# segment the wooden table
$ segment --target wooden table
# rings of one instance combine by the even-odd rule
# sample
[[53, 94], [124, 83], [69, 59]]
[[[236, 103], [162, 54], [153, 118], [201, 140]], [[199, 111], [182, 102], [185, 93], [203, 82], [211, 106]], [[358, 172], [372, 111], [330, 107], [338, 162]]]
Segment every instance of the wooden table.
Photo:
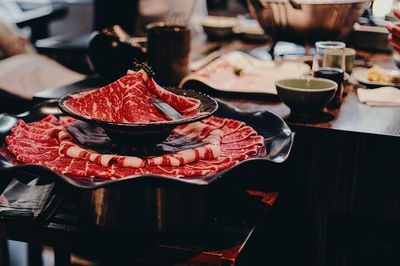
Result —
[[[361, 228], [378, 239], [385, 235], [382, 245], [393, 238], [386, 237], [385, 226], [374, 227], [378, 224], [389, 225], [389, 220], [396, 225], [400, 215], [400, 107], [370, 107], [358, 102], [354, 87], [348, 86], [341, 108], [333, 110], [327, 110], [318, 116], [302, 117], [290, 114], [290, 109], [277, 99], [236, 98], [226, 96], [216, 96], [222, 101], [247, 111], [270, 111], [285, 119], [297, 134], [291, 155], [282, 172], [282, 182], [288, 187], [288, 200], [276, 224], [287, 222], [286, 229], [297, 222], [294, 213], [303, 217], [295, 228], [301, 230], [311, 224], [309, 241], [311, 262], [320, 265], [341, 265], [356, 259], [349, 252], [359, 244], [361, 237], [353, 239], [349, 236], [357, 233]], [[35, 100], [40, 101], [46, 98], [59, 97], [71, 91], [82, 88], [101, 86], [96, 79], [90, 79], [71, 86], [38, 94]], [[359, 53], [368, 57], [368, 61], [394, 67], [389, 56]], [[256, 46], [234, 41], [223, 44], [223, 51], [238, 49], [250, 49]], [[255, 245], [262, 245], [264, 234], [260, 233]], [[386, 226], [396, 237], [400, 235], [397, 231], [392, 231], [394, 227]], [[351, 238], [353, 244], [341, 245]], [[282, 239], [290, 241], [289, 232]], [[280, 234], [285, 234], [283, 229]]]
[[[286, 173], [287, 185], [296, 188], [292, 190], [292, 209], [296, 208], [296, 201], [300, 199], [307, 201], [305, 211], [309, 213], [309, 223], [313, 224], [311, 231], [316, 248], [312, 249], [311, 256], [317, 265], [344, 265], [373, 263], [400, 262], [400, 257], [385, 254], [385, 244], [391, 254], [398, 254], [400, 249], [397, 240], [400, 235], [398, 228], [400, 215], [400, 107], [370, 107], [358, 101], [355, 88], [349, 85], [346, 89], [347, 93], [340, 108], [335, 110], [327, 110], [318, 116], [298, 116], [290, 114], [290, 109], [278, 101], [237, 99], [222, 98], [226, 101], [243, 110], [250, 111], [268, 110], [284, 118], [297, 134], [291, 155], [286, 164]], [[366, 248], [371, 242], [378, 243], [373, 249]], [[388, 65], [392, 64], [391, 60], [377, 62]], [[365, 252], [364, 256], [357, 257], [357, 252]]]
[[[30, 243], [30, 250], [29, 265], [41, 265], [41, 245], [47, 245], [53, 247], [55, 252], [55, 266], [70, 265], [70, 257], [71, 253], [82, 256], [88, 260], [104, 265], [169, 265], [235, 265], [240, 258], [241, 252], [246, 245], [258, 222], [264, 220], [270, 207], [276, 198], [276, 194], [268, 194], [265, 201], [263, 210], [245, 211], [252, 214], [247, 217], [240, 216], [240, 210], [232, 216], [227, 212], [204, 226], [179, 232], [149, 233], [138, 231], [134, 228], [117, 230], [97, 227], [85, 224], [80, 218], [76, 200], [78, 196], [73, 192], [69, 192], [70, 196], [52, 213], [47, 213], [45, 217], [40, 217], [41, 223], [36, 222], [17, 220], [0, 220], [0, 240], [8, 239]], [[0, 256], [0, 265], [8, 265], [6, 256]]]

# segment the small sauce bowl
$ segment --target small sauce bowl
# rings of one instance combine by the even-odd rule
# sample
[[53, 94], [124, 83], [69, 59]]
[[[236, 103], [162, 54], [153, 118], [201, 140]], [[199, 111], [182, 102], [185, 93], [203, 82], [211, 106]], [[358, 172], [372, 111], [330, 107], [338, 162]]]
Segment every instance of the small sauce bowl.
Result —
[[322, 110], [332, 99], [337, 89], [337, 84], [333, 81], [326, 79], [309, 77], [311, 78], [285, 79], [279, 80], [275, 83], [278, 95], [284, 104], [285, 103], [293, 112], [317, 112]]

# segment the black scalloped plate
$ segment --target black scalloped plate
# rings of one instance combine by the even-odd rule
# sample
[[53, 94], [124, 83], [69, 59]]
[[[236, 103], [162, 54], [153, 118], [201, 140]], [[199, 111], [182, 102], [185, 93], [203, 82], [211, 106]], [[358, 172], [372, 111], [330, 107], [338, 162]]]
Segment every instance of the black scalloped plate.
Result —
[[59, 107], [64, 113], [77, 119], [96, 124], [104, 129], [110, 137], [112, 139], [116, 142], [125, 143], [144, 146], [153, 145], [161, 142], [168, 137], [172, 130], [176, 127], [180, 125], [195, 122], [207, 118], [217, 111], [218, 107], [218, 103], [211, 97], [203, 93], [191, 90], [183, 90], [179, 88], [171, 87], [166, 89], [176, 94], [194, 98], [201, 102], [199, 109], [200, 115], [195, 117], [182, 119], [173, 121], [169, 121], [145, 123], [116, 123], [103, 121], [95, 119], [91, 119], [77, 114], [72, 111], [65, 105], [65, 101], [69, 99], [74, 95], [81, 93], [82, 91], [74, 92], [63, 97], [59, 101]]
[[[263, 179], [266, 171], [270, 177], [280, 171], [276, 166], [283, 162], [288, 158], [294, 139], [294, 134], [283, 120], [271, 113], [266, 111], [253, 113], [243, 112], [219, 101], [219, 108], [215, 115], [222, 117], [240, 120], [245, 122], [265, 138], [265, 146], [268, 154], [261, 158], [251, 158], [243, 161], [231, 168], [211, 176], [186, 179], [169, 177], [154, 175], [145, 175], [128, 177], [120, 179], [108, 180], [94, 178], [94, 179], [65, 176], [40, 165], [27, 164], [19, 165], [13, 155], [7, 151], [4, 140], [10, 129], [10, 121], [17, 121], [17, 119], [22, 119], [27, 122], [39, 120], [50, 113], [54, 114], [57, 109], [58, 104], [58, 100], [52, 100], [39, 104], [29, 111], [17, 116], [13, 116], [5, 114], [0, 115], [0, 139], [1, 143], [0, 154], [0, 173], [7, 175], [11, 175], [21, 173], [27, 173], [37, 175], [41, 177], [59, 181], [77, 188], [86, 189], [94, 189], [102, 187], [118, 186], [125, 187], [128, 185], [138, 187], [165, 187], [185, 185], [194, 186], [207, 186], [217, 181], [225, 183], [237, 183], [247, 182], [249, 174], [256, 175], [261, 172]], [[63, 115], [60, 111], [55, 115]]]

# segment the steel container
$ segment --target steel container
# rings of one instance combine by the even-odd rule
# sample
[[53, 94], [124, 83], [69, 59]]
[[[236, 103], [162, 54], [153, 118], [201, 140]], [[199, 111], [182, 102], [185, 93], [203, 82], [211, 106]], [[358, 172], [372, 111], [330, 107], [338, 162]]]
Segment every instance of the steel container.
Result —
[[302, 44], [312, 44], [319, 40], [333, 40], [344, 39], [352, 30], [354, 24], [368, 6], [370, 2], [369, 0], [247, 0], [250, 14], [257, 19], [266, 34], [273, 38], [274, 42], [281, 41], [287, 41]]

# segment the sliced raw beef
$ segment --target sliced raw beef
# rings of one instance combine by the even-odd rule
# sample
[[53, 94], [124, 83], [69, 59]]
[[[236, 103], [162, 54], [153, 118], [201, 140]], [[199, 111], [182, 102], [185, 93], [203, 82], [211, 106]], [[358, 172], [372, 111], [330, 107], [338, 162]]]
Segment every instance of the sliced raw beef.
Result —
[[166, 121], [170, 120], [149, 101], [150, 98], [158, 97], [165, 101], [186, 117], [193, 117], [199, 114], [200, 100], [178, 95], [168, 91], [161, 87], [141, 69], [139, 72], [128, 71], [127, 75], [112, 83], [102, 88], [78, 94], [64, 102], [65, 106], [75, 113], [79, 115], [87, 118], [110, 122], [121, 123], [144, 123]]
[[262, 146], [264, 143], [264, 138], [259, 135], [254, 135], [256, 136], [250, 136], [243, 140], [229, 143], [225, 143], [221, 144], [221, 148], [224, 150], [240, 149], [249, 148], [256, 146]]
[[243, 126], [241, 127], [236, 129], [232, 131], [231, 129], [228, 130], [229, 134], [224, 135], [223, 140], [222, 138], [222, 143], [231, 143], [243, 141], [252, 136], [256, 136], [258, 135], [256, 131], [252, 128], [248, 126]]
[[[101, 145], [100, 141], [109, 141], [104, 132], [95, 128], [87, 129], [88, 125], [68, 117], [62, 117], [58, 119], [53, 116], [48, 116], [41, 120], [30, 123], [19, 121], [6, 138], [7, 148], [19, 162], [38, 164], [45, 166], [59, 173], [74, 176], [108, 178], [120, 178], [145, 174], [178, 177], [203, 177], [217, 173], [235, 165], [241, 160], [251, 157], [265, 156], [264, 138], [243, 122], [213, 116], [200, 122], [182, 125], [174, 129], [167, 139], [155, 147], [153, 155], [140, 156], [130, 155], [120, 155], [116, 153], [102, 153], [94, 149]], [[95, 134], [95, 145], [91, 148], [86, 147], [93, 143], [87, 141], [91, 134]], [[82, 146], [73, 136], [85, 141], [89, 145]], [[161, 152], [163, 155], [154, 155]]]
[[145, 166], [145, 161], [140, 158], [132, 156], [121, 156], [110, 154], [100, 154], [94, 151], [82, 148], [73, 142], [69, 140], [62, 140], [59, 149], [59, 153], [71, 158], [75, 158], [96, 163], [107, 167], [115, 164], [120, 167], [140, 168]]
[[[183, 113], [187, 113], [191, 112], [195, 110], [200, 106], [200, 102], [199, 100], [188, 97], [184, 97], [173, 93], [166, 90], [158, 85], [154, 80], [154, 79], [146, 77], [146, 84], [148, 89], [154, 94], [161, 98], [166, 102], [168, 103], [179, 112]], [[129, 72], [127, 73], [131, 73], [133, 72]]]

